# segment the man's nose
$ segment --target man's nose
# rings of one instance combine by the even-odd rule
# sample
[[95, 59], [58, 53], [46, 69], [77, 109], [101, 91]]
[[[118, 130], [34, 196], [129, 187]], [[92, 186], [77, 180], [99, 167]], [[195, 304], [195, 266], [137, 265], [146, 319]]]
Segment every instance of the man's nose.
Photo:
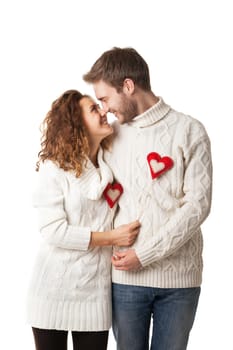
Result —
[[102, 109], [105, 113], [105, 114], [109, 112], [109, 108], [107, 104], [104, 102], [102, 102]]

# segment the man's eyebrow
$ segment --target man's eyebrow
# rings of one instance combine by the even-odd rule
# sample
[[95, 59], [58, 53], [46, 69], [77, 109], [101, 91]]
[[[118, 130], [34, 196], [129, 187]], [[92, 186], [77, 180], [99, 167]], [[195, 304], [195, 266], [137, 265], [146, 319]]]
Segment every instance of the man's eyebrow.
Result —
[[106, 99], [108, 97], [104, 96], [101, 96], [103, 97], [97, 97], [97, 99], [101, 101]]

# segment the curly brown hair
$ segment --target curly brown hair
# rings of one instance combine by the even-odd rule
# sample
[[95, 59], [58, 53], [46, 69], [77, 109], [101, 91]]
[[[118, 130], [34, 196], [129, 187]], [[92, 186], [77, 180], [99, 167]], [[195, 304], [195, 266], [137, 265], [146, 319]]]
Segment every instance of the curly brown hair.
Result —
[[[65, 92], [57, 99], [53, 102], [50, 110], [47, 114], [41, 126], [42, 137], [41, 138], [41, 149], [38, 155], [39, 159], [36, 164], [36, 171], [39, 171], [40, 163], [46, 160], [51, 160], [53, 161], [66, 171], [74, 171], [77, 178], [82, 174], [83, 168], [86, 164], [90, 150], [86, 133], [82, 120], [82, 110], [80, 106], [80, 100], [85, 97], [90, 97], [82, 94], [76, 90], [69, 90]], [[108, 141], [103, 140], [101, 144], [104, 148], [108, 148]]]

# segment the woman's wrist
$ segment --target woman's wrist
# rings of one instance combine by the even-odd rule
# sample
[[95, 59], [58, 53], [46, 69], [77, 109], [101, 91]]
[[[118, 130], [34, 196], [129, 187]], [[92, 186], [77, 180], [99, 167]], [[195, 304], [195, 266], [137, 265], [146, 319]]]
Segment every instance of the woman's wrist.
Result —
[[91, 238], [90, 242], [89, 247], [104, 246], [108, 246], [112, 245], [113, 241], [112, 233], [114, 233], [111, 231], [106, 231], [102, 232], [91, 232]]

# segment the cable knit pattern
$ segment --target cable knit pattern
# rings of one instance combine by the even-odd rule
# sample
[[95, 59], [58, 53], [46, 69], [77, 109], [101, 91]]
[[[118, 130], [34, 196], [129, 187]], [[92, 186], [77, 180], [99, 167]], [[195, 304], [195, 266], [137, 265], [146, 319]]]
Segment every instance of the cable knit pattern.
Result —
[[102, 194], [107, 184], [113, 180], [111, 171], [103, 160], [103, 152], [101, 148], [98, 154], [99, 173], [89, 160], [85, 171], [79, 179], [71, 172], [66, 172], [50, 161], [43, 162], [40, 168], [38, 186], [34, 196], [34, 206], [38, 209], [39, 227], [43, 240], [35, 264], [29, 290], [27, 310], [27, 320], [30, 325], [38, 328], [81, 331], [100, 331], [109, 329], [111, 325], [111, 282], [110, 269], [111, 247], [97, 247], [88, 249], [91, 231], [102, 231], [110, 229], [113, 214]]
[[[212, 170], [210, 143], [208, 136], [202, 124], [194, 118], [187, 116], [172, 109], [160, 98], [159, 102], [144, 113], [133, 119], [130, 123], [121, 125], [114, 123], [116, 135], [112, 152], [106, 153], [105, 157], [113, 171], [116, 178], [123, 186], [124, 193], [119, 202], [120, 209], [115, 220], [115, 226], [138, 218], [142, 224], [139, 236], [133, 247], [143, 267], [140, 271], [119, 271], [112, 269], [113, 281], [117, 283], [167, 288], [189, 287], [200, 286], [202, 279], [202, 235], [200, 226], [210, 212], [211, 196]], [[147, 160], [147, 155], [152, 152], [157, 152], [161, 157], [168, 156], [174, 161], [174, 166], [153, 181]]]

